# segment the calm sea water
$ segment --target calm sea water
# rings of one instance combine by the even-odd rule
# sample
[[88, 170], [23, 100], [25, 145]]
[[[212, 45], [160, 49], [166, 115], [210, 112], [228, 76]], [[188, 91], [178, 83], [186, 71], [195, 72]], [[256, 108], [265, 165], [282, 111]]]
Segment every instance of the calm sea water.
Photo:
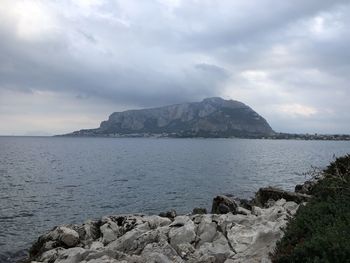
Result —
[[301, 173], [311, 170], [311, 166], [324, 167], [336, 156], [350, 153], [350, 142], [318, 141], [303, 141], [224, 139], [162, 139], [70, 138], [30, 137], [0, 137], [0, 262], [14, 252], [28, 247], [39, 235], [56, 225], [66, 223], [81, 223], [87, 219], [109, 214], [139, 212], [148, 214], [157, 213], [173, 208], [180, 213], [190, 212], [194, 207], [203, 207], [210, 208], [212, 198], [218, 194], [224, 193], [246, 198], [252, 196], [259, 187], [271, 185], [293, 190], [295, 184], [303, 182], [305, 178]]

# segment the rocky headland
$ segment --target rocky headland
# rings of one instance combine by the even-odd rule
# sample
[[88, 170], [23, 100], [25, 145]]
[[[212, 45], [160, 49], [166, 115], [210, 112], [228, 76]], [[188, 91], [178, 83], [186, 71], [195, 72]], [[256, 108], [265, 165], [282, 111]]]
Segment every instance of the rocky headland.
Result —
[[141, 215], [143, 214], [105, 216], [98, 220], [90, 220], [80, 225], [64, 225], [56, 227], [38, 238], [31, 248], [29, 258], [24, 262], [67, 263], [81, 262], [90, 263], [165, 262], [205, 262], [209, 263], [221, 262], [225, 263], [242, 262], [270, 262], [269, 254], [274, 251], [276, 243], [282, 236], [289, 218], [295, 215], [299, 207], [310, 199], [309, 195], [302, 193], [288, 192], [278, 189], [269, 187], [260, 189], [253, 200], [241, 200], [222, 195], [214, 198], [211, 213], [201, 208], [195, 208], [191, 214], [177, 216], [174, 210], [158, 215]]
[[264, 118], [247, 105], [241, 102], [233, 100], [225, 100], [219, 97], [207, 98], [199, 102], [194, 102], [171, 105], [161, 107], [135, 110], [130, 110], [112, 113], [107, 120], [101, 122], [100, 127], [92, 129], [84, 129], [70, 133], [57, 136], [80, 137], [111, 137], [122, 138], [126, 137], [167, 138], [191, 138], [195, 137], [208, 138], [239, 138], [262, 139], [289, 140], [335, 140], [339, 141], [350, 140], [350, 135], [342, 134], [296, 134], [275, 132]]
[[93, 129], [86, 129], [67, 134], [64, 136], [90, 136], [94, 137], [98, 136], [119, 137], [218, 137], [249, 137], [253, 138], [272, 135], [275, 133], [265, 119], [248, 106], [241, 102], [232, 100], [227, 100], [217, 97], [204, 99], [200, 102], [185, 103], [155, 108], [132, 110], [112, 113], [107, 120], [102, 122], [99, 128]]

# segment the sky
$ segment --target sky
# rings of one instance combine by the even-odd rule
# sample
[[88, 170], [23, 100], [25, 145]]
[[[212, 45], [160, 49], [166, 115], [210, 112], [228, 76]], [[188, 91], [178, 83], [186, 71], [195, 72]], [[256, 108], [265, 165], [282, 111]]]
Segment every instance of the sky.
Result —
[[219, 97], [241, 101], [250, 106], [267, 120], [275, 131], [299, 133], [350, 133], [350, 0], [297, 0], [291, 1], [269, 0], [56, 0], [0, 0], [0, 135], [48, 135], [65, 133], [85, 128], [95, 128], [113, 112], [201, 100], [207, 97]]

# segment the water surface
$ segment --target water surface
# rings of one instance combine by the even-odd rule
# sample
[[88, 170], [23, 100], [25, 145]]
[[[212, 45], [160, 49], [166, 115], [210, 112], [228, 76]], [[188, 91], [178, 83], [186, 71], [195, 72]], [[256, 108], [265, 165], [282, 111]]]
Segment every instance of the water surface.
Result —
[[25, 248], [42, 233], [56, 225], [66, 223], [81, 223], [87, 219], [109, 214], [140, 212], [148, 214], [158, 213], [173, 208], [180, 213], [190, 212], [194, 207], [203, 207], [210, 208], [212, 198], [217, 194], [224, 193], [246, 198], [251, 197], [259, 187], [271, 185], [293, 190], [296, 184], [304, 181], [305, 177], [299, 174], [310, 170], [312, 166], [323, 167], [336, 156], [350, 153], [350, 142], [322, 141], [264, 140], [226, 139], [200, 139], [86, 138], [14, 137], [0, 137], [0, 262], [9, 253]]

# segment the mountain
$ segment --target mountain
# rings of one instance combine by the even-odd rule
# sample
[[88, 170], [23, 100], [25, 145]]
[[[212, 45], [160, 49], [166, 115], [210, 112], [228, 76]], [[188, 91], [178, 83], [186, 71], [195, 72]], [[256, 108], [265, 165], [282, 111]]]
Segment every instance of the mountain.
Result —
[[229, 100], [216, 97], [204, 99], [202, 102], [185, 103], [155, 108], [136, 110], [130, 110], [122, 112], [116, 112], [110, 115], [107, 121], [103, 121], [98, 129], [87, 129], [73, 132], [65, 136], [114, 136], [118, 137], [139, 136], [150, 136], [155, 135], [169, 137], [260, 137], [273, 135], [274, 132], [266, 120], [248, 106], [239, 101]]

